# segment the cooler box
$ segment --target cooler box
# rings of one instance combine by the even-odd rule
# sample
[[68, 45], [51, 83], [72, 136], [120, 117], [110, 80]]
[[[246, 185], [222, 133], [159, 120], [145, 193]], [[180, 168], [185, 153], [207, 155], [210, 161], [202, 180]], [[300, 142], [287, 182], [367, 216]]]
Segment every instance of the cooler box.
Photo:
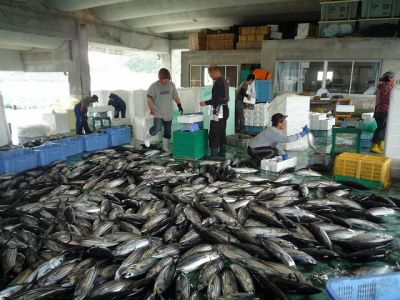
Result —
[[82, 135], [83, 143], [83, 148], [84, 152], [89, 152], [106, 149], [109, 146], [108, 135], [107, 133], [93, 133], [95, 134]]
[[61, 144], [60, 144], [51, 143], [36, 147], [33, 148], [34, 152], [35, 151], [37, 159], [37, 165], [40, 166], [46, 166], [55, 161], [60, 160], [66, 160], [66, 154], [64, 146]]
[[296, 167], [297, 163], [297, 157], [293, 157], [286, 160], [283, 160], [279, 161], [273, 158], [274, 159], [263, 159], [261, 162], [261, 169], [264, 170], [274, 172], [279, 172], [287, 168]]
[[180, 131], [173, 131], [173, 138], [174, 141], [173, 146], [173, 158], [183, 159], [194, 160], [200, 159], [207, 155], [208, 149], [208, 132], [205, 128], [194, 132]]

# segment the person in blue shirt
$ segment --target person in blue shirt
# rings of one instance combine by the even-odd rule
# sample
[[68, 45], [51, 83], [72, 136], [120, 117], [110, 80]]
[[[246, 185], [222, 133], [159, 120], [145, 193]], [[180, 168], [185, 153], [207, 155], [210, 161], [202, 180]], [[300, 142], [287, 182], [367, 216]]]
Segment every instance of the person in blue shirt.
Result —
[[110, 93], [109, 98], [108, 105], [110, 105], [114, 107], [114, 118], [119, 118], [119, 115], [121, 115], [121, 118], [125, 118], [126, 110], [126, 104], [121, 97], [113, 93]]

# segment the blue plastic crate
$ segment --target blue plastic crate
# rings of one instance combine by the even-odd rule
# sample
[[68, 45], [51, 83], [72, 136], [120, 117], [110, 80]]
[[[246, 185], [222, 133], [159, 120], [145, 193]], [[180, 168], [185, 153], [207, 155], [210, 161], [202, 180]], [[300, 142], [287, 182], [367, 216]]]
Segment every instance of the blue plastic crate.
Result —
[[396, 272], [394, 273], [390, 273], [379, 275], [375, 275], [356, 277], [348, 277], [329, 279], [327, 282], [326, 286], [329, 299], [336, 300], [363, 300], [367, 299], [376, 300], [396, 300], [400, 299], [400, 272]]
[[20, 173], [28, 170], [37, 168], [38, 164], [36, 153], [31, 149], [23, 149], [23, 152], [13, 157], [14, 161], [14, 169], [16, 173]]
[[79, 154], [83, 152], [83, 141], [81, 136], [77, 136], [73, 137], [67, 137], [53, 142], [57, 144], [62, 144], [64, 147], [65, 152], [67, 157]]
[[66, 160], [66, 155], [64, 147], [62, 144], [49, 143], [38, 147], [34, 147], [33, 150], [35, 151], [37, 159], [37, 165], [40, 166], [46, 166], [57, 160]]
[[257, 134], [263, 131], [264, 129], [264, 127], [262, 126], [245, 126], [245, 132], [249, 134]]
[[272, 80], [256, 80], [255, 83], [256, 103], [264, 103], [269, 102], [273, 100], [273, 91]]
[[113, 147], [126, 144], [130, 144], [131, 142], [131, 130], [129, 126], [115, 126], [117, 127], [112, 127], [102, 130], [108, 134], [108, 142], [110, 147]]
[[94, 133], [92, 134], [84, 135], [82, 136], [83, 142], [83, 148], [84, 152], [89, 152], [106, 149], [109, 145], [108, 134], [106, 133]]
[[369, 148], [371, 147], [371, 143], [372, 139], [361, 139], [360, 142], [360, 146], [363, 148]]
[[185, 131], [194, 132], [200, 130], [202, 130], [204, 127], [204, 123], [202, 120], [201, 122], [189, 123], [180, 123], [178, 124], [179, 128], [179, 131]]
[[23, 152], [23, 148], [17, 148], [12, 150], [4, 151], [0, 151], [0, 175], [12, 173], [15, 173], [15, 162], [13, 158], [13, 157], [17, 155], [21, 155]]

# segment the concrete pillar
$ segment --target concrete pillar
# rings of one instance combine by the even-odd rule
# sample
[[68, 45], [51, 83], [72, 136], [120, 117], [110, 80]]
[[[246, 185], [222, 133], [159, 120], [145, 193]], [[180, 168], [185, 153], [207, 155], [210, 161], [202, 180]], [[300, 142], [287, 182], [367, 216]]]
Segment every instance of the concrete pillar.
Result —
[[167, 54], [160, 54], [161, 66], [163, 68], [167, 68], [170, 72], [170, 73], [172, 72], [171, 67], [171, 54], [169, 53]]
[[76, 21], [76, 34], [71, 43], [71, 57], [72, 63], [69, 72], [70, 95], [78, 99], [83, 99], [85, 96], [89, 96], [91, 92], [90, 89], [90, 71], [88, 55], [88, 39], [87, 32], [85, 24], [80, 24], [79, 21]]

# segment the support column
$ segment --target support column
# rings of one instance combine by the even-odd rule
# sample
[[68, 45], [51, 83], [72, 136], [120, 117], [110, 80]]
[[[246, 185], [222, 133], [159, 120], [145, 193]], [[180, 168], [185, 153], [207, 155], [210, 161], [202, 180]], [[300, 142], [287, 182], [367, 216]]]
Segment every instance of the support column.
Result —
[[81, 24], [76, 20], [76, 33], [75, 37], [71, 42], [71, 56], [72, 64], [69, 73], [70, 95], [78, 99], [82, 99], [85, 97], [90, 95], [90, 71], [88, 55], [88, 39], [87, 32], [85, 24]]

